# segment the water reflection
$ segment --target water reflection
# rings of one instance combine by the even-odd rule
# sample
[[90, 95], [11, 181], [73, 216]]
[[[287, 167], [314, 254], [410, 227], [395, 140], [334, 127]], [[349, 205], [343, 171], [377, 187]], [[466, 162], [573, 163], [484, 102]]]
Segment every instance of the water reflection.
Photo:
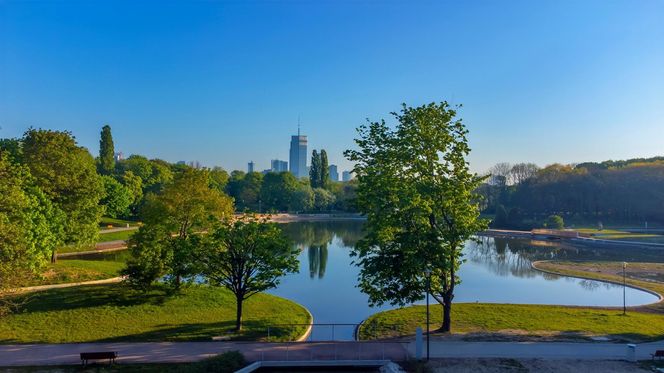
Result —
[[319, 246], [309, 246], [308, 251], [308, 258], [309, 266], [310, 278], [316, 278], [322, 279], [324, 276], [327, 263], [328, 250], [327, 243]]

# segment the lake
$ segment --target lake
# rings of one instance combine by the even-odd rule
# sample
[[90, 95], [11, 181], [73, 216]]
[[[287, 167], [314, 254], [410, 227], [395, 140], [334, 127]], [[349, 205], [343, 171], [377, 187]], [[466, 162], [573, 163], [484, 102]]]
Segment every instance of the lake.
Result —
[[[455, 289], [455, 302], [477, 302], [545, 304], [591, 306], [623, 306], [623, 287], [619, 285], [547, 274], [532, 269], [531, 261], [547, 259], [581, 260], [662, 261], [662, 253], [649, 250], [619, 249], [577, 248], [554, 243], [499, 238], [482, 237], [480, 243], [468, 243], [464, 250], [465, 262], [458, 273], [463, 282]], [[316, 323], [356, 324], [378, 311], [395, 308], [389, 305], [378, 307], [369, 307], [366, 296], [356, 288], [359, 269], [352, 264], [351, 250], [363, 234], [361, 221], [336, 221], [332, 222], [298, 222], [285, 225], [284, 229], [300, 250], [300, 272], [283, 277], [280, 285], [269, 292], [293, 300], [310, 309]], [[626, 288], [627, 305], [637, 305], [651, 303], [658, 299], [653, 294], [630, 288]], [[335, 326], [334, 339], [352, 339], [353, 326]], [[311, 339], [331, 339], [331, 327], [315, 327]]]

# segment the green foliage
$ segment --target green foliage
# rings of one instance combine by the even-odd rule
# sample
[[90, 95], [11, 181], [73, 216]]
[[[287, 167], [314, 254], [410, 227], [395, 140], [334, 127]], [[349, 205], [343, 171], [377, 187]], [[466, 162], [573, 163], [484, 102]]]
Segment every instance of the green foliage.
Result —
[[496, 212], [495, 217], [491, 224], [492, 229], [493, 228], [509, 228], [508, 218], [508, 214], [507, 211], [503, 205], [498, 205], [497, 209], [496, 207]]
[[131, 196], [131, 201], [129, 206], [132, 214], [136, 214], [139, 206], [142, 201], [143, 197], [143, 186], [142, 179], [131, 171], [126, 171], [122, 176], [121, 182], [124, 187], [130, 192]]
[[225, 192], [226, 186], [229, 180], [229, 176], [227, 172], [223, 168], [219, 167], [215, 167], [209, 171], [210, 187], [217, 190], [221, 192]]
[[263, 175], [257, 172], [254, 172], [246, 174], [241, 171], [233, 171], [226, 187], [227, 193], [234, 199], [237, 210], [243, 211], [245, 210], [258, 211], [261, 194], [261, 190]]
[[129, 216], [129, 207], [134, 199], [131, 191], [111, 176], [102, 176], [102, 179], [105, 191], [104, 196], [99, 203], [105, 207], [104, 214], [112, 218]]
[[326, 211], [331, 209], [336, 199], [334, 195], [330, 192], [322, 188], [316, 188], [313, 190], [314, 194], [314, 209], [318, 211]]
[[320, 152], [320, 159], [319, 182], [319, 188], [327, 188], [329, 183], [329, 164], [327, 154], [323, 148]]
[[564, 229], [564, 221], [562, 217], [558, 215], [550, 215], [546, 220], [545, 224], [543, 225], [547, 228], [552, 229]]
[[312, 188], [316, 188], [320, 187], [321, 158], [318, 152], [315, 148], [312, 152], [311, 163], [309, 173], [310, 185]]
[[444, 307], [443, 331], [449, 331], [451, 326], [451, 306], [455, 285], [459, 282], [457, 271], [461, 263], [461, 251], [465, 242], [487, 225], [479, 217], [478, 197], [474, 192], [483, 180], [470, 172], [466, 158], [470, 150], [466, 136], [468, 132], [460, 119], [456, 119], [456, 111], [444, 102], [413, 108], [403, 106], [401, 113], [393, 113], [398, 125], [393, 131], [383, 122], [372, 122], [359, 128], [359, 138], [355, 140], [359, 150], [347, 150], [345, 155], [356, 164], [354, 171], [358, 177], [357, 204], [360, 211], [367, 215], [367, 236], [359, 242], [354, 251], [356, 262], [361, 268], [359, 288], [369, 295], [370, 304], [391, 303], [397, 305], [409, 304], [422, 299], [426, 289], [425, 269], [431, 269], [431, 293]]
[[292, 195], [298, 187], [297, 179], [289, 172], [279, 172], [281, 173], [268, 172], [263, 178], [261, 189], [261, 199], [263, 209], [267, 211], [288, 211], [291, 204]]
[[299, 185], [293, 192], [291, 198], [290, 211], [297, 212], [301, 212], [308, 211], [313, 209], [314, 203], [314, 193], [312, 189], [309, 185]]
[[111, 128], [108, 124], [102, 127], [100, 139], [99, 162], [99, 173], [103, 175], [110, 175], [114, 172], [115, 166], [114, 149], [114, 145], [112, 136], [111, 132]]
[[236, 299], [236, 331], [240, 331], [242, 327], [242, 306], [244, 301], [253, 295], [275, 287], [279, 284], [281, 277], [289, 273], [297, 272], [299, 265], [297, 257], [300, 252], [289, 241], [276, 224], [270, 223], [252, 218], [236, 219], [233, 223], [219, 224], [210, 234], [205, 236], [199, 255], [202, 263], [202, 273], [209, 284], [226, 288], [234, 294]]
[[22, 163], [29, 168], [36, 184], [54, 204], [59, 209], [63, 211], [66, 216], [64, 227], [64, 239], [66, 244], [80, 245], [91, 244], [96, 241], [102, 208], [98, 203], [105, 193], [101, 179], [97, 173], [94, 159], [86, 149], [78, 146], [70, 133], [55, 131], [30, 129], [25, 134], [22, 141], [23, 145]]
[[196, 233], [207, 230], [221, 220], [231, 217], [233, 210], [232, 199], [215, 189], [210, 188], [208, 171], [189, 168], [176, 175], [174, 182], [166, 186], [160, 195], [149, 194], [146, 198], [146, 203], [143, 210], [143, 218], [144, 224], [132, 238], [132, 257], [123, 273], [129, 277], [129, 282], [136, 287], [144, 289], [160, 277], [165, 276], [176, 289], [180, 287], [182, 279], [190, 277], [197, 273], [194, 252], [199, 243], [200, 237]]
[[[64, 218], [62, 212], [53, 206], [50, 201], [40, 189], [36, 187], [27, 167], [11, 162], [7, 153], [0, 150], [0, 293], [14, 287], [41, 269], [61, 242], [63, 234], [62, 229]], [[0, 297], [0, 315], [7, 313], [12, 301], [6, 297]]]
[[174, 177], [170, 164], [161, 160], [149, 160], [145, 157], [138, 155], [132, 155], [125, 160], [118, 162], [117, 166], [120, 172], [124, 174], [128, 171], [130, 171], [142, 180], [143, 194], [147, 194], [147, 192], [159, 192], [164, 186], [172, 181]]

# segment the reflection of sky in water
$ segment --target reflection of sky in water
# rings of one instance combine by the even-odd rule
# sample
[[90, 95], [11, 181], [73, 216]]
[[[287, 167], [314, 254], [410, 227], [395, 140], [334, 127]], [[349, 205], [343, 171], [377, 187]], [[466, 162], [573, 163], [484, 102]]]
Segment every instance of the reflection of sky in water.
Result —
[[[566, 248], [558, 246], [532, 246], [529, 241], [483, 238], [479, 244], [469, 243], [464, 252], [465, 263], [461, 267], [459, 275], [463, 282], [456, 289], [455, 302], [472, 302], [515, 303], [608, 306], [622, 306], [623, 286], [545, 274], [531, 268], [531, 261], [545, 259], [594, 259], [619, 260], [620, 253], [590, 249]], [[285, 277], [278, 288], [269, 292], [297, 301], [313, 312], [315, 323], [357, 323], [379, 310], [393, 308], [388, 305], [378, 308], [370, 308], [367, 303], [367, 297], [356, 288], [358, 269], [352, 263], [349, 250], [361, 236], [361, 222], [320, 222], [316, 223], [294, 223], [287, 226], [286, 231], [301, 249], [300, 259], [300, 273]], [[634, 305], [653, 302], [657, 298], [650, 294], [627, 287], [627, 302]], [[336, 327], [336, 337], [351, 337], [352, 327]], [[332, 331], [319, 328], [318, 333], [326, 333], [328, 338]]]

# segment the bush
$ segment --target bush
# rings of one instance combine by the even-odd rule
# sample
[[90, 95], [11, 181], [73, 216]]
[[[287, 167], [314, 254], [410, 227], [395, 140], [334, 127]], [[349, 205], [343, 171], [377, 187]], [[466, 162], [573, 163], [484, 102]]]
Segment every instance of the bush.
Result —
[[545, 228], [554, 229], [564, 229], [564, 221], [562, 217], [558, 215], [550, 215], [546, 220], [544, 226]]

